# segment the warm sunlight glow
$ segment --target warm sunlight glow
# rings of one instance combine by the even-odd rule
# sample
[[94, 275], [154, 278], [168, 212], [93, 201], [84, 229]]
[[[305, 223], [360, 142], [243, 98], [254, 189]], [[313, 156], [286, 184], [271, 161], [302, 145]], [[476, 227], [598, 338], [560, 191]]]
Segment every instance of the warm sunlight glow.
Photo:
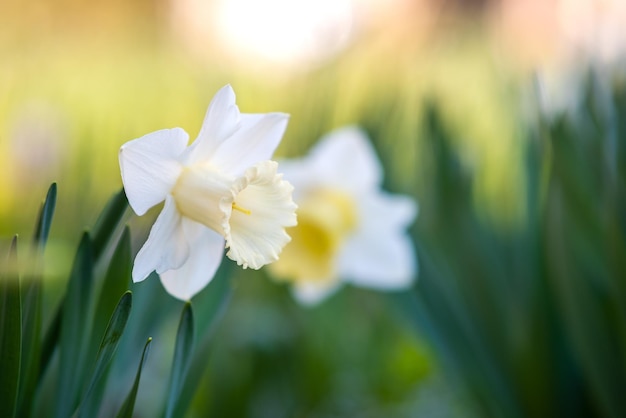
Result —
[[349, 38], [352, 28], [352, 2], [347, 0], [218, 0], [216, 14], [220, 40], [228, 47], [233, 48], [235, 53], [242, 53], [275, 62], [307, 61], [332, 55], [343, 47]]
[[281, 73], [291, 67], [300, 67], [322, 62], [340, 52], [358, 37], [383, 22], [397, 22], [397, 15], [426, 0], [169, 0], [171, 30], [193, 51], [213, 63], [225, 56], [252, 72], [262, 69], [272, 69], [281, 68]]

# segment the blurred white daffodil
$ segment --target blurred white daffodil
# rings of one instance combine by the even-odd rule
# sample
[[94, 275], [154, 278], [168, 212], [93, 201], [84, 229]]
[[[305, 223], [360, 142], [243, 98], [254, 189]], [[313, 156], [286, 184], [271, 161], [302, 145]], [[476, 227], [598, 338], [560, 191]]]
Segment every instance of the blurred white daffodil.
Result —
[[355, 127], [348, 127], [332, 132], [320, 141], [304, 159], [281, 162], [281, 172], [295, 186], [294, 197], [298, 205], [298, 225], [289, 230], [292, 240], [276, 263], [268, 267], [276, 279], [290, 281], [295, 298], [306, 305], [316, 304], [339, 287], [343, 280], [359, 286], [381, 289], [397, 289], [409, 286], [415, 278], [417, 268], [413, 245], [406, 231], [417, 215], [417, 204], [409, 197], [385, 193], [381, 189], [383, 170], [365, 133]]
[[122, 179], [130, 206], [140, 216], [153, 206], [164, 201], [164, 206], [135, 260], [132, 275], [134, 282], [143, 281], [153, 270], [158, 273], [166, 290], [176, 298], [187, 300], [205, 287], [213, 277], [221, 261], [224, 248], [228, 248], [227, 256], [245, 268], [257, 269], [278, 259], [278, 255], [290, 238], [285, 231], [285, 227], [296, 225], [295, 205], [292, 199], [293, 187], [277, 173], [277, 163], [269, 160], [282, 137], [288, 121], [288, 115], [280, 113], [256, 114], [241, 114], [235, 102], [235, 96], [231, 86], [225, 86], [213, 97], [197, 139], [188, 147], [188, 134], [181, 128], [160, 130], [131, 141], [121, 147], [119, 155]]

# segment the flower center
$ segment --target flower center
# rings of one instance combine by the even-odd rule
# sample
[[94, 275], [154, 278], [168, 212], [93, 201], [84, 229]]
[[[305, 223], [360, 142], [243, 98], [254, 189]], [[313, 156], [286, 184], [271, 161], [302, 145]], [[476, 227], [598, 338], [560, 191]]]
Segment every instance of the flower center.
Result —
[[232, 204], [232, 209], [236, 210], [247, 215], [251, 215], [251, 211], [247, 209], [243, 208], [239, 206], [234, 202]]
[[285, 248], [279, 260], [270, 266], [272, 272], [281, 279], [290, 281], [331, 280], [336, 277], [336, 257], [344, 241], [354, 230], [358, 223], [358, 215], [356, 203], [352, 197], [340, 191], [320, 189], [309, 193], [299, 202], [298, 215], [298, 225], [288, 230], [293, 240]]
[[171, 193], [175, 200], [178, 209], [181, 214], [214, 230], [222, 235], [226, 233], [224, 226], [230, 217], [232, 209], [240, 210], [247, 214], [251, 212], [236, 205], [232, 188], [235, 179], [222, 173], [210, 166], [197, 165], [185, 168], [180, 175]]

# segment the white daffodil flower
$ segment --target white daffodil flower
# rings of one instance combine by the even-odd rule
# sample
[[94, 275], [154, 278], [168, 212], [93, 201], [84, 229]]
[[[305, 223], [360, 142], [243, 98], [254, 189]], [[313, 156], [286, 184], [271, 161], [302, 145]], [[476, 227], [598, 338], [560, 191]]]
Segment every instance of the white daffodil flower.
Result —
[[414, 248], [406, 230], [417, 216], [416, 202], [407, 196], [387, 194], [381, 190], [383, 170], [365, 133], [355, 127], [347, 127], [329, 134], [318, 143], [304, 159], [281, 162], [281, 172], [295, 187], [294, 198], [298, 205], [298, 225], [289, 230], [292, 240], [276, 263], [268, 267], [276, 279], [288, 281], [297, 300], [308, 305], [316, 304], [337, 289], [343, 281], [356, 285], [378, 289], [397, 289], [409, 286], [414, 280], [417, 267]]
[[269, 160], [282, 137], [288, 121], [288, 115], [280, 113], [256, 114], [241, 114], [235, 102], [235, 96], [231, 86], [225, 86], [213, 97], [197, 139], [188, 147], [188, 134], [181, 128], [160, 130], [131, 141], [121, 147], [119, 155], [122, 179], [130, 207], [140, 216], [153, 206], [164, 201], [164, 207], [154, 224], [147, 240], [136, 257], [132, 272], [133, 282], [143, 281], [153, 270], [158, 273], [166, 290], [177, 299], [188, 300], [206, 286], [214, 275], [222, 259], [224, 248], [228, 248], [227, 256], [245, 268], [257, 269], [278, 259], [279, 254], [290, 238], [284, 228], [296, 225], [295, 205], [292, 199], [293, 187], [277, 173], [277, 163]]

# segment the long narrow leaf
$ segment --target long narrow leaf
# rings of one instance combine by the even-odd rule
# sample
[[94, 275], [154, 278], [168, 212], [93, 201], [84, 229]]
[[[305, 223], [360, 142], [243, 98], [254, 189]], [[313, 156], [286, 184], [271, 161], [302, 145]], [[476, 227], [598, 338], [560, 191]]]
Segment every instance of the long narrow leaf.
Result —
[[[107, 272], [102, 283], [98, 303], [97, 303], [91, 328], [91, 335], [95, 337], [102, 335], [110, 324], [110, 313], [119, 306], [119, 295], [125, 292], [128, 288], [131, 276], [132, 262], [130, 235], [129, 229], [125, 228], [112, 256]], [[96, 414], [105, 389], [106, 375], [110, 369], [106, 368], [104, 376], [100, 377], [100, 383], [93, 390], [81, 406], [81, 414]], [[87, 366], [96, 362], [96, 353], [100, 353], [98, 346], [99, 341], [94, 337], [87, 343], [86, 354], [87, 358], [85, 363]]]
[[89, 337], [88, 320], [87, 316], [93, 271], [93, 264], [92, 245], [89, 236], [86, 232], [80, 243], [68, 285], [64, 304], [60, 336], [60, 353], [59, 376], [56, 417], [68, 417], [76, 407], [78, 399], [78, 391], [82, 384], [84, 360], [84, 346]]
[[62, 309], [63, 303], [61, 303], [55, 313], [52, 320], [47, 329], [41, 344], [41, 350], [39, 374], [39, 379], [42, 378], [49, 364], [55, 349], [60, 335], [61, 323], [63, 313]]
[[143, 366], [148, 357], [149, 347], [152, 341], [151, 336], [147, 341], [145, 345], [132, 388], [117, 415], [117, 418], [132, 418], [141, 375]]
[[192, 357], [189, 370], [182, 387], [177, 403], [174, 416], [186, 416], [186, 412], [194, 397], [207, 368], [207, 354], [212, 346], [214, 325], [224, 312], [232, 294], [232, 288], [230, 284], [230, 278], [233, 270], [232, 263], [224, 263], [210, 284], [197, 296], [199, 303], [195, 307], [201, 306], [198, 316], [198, 332], [199, 348]]
[[0, 417], [14, 417], [16, 412], [21, 355], [21, 312], [20, 285], [17, 270], [17, 237], [14, 237], [9, 255], [6, 272], [0, 276]]
[[128, 208], [128, 202], [123, 188], [117, 193], [111, 197], [97, 221], [92, 231], [94, 254], [94, 259], [99, 259], [107, 245], [115, 234], [117, 228], [124, 216]]
[[169, 418], [173, 416], [184, 381], [190, 361], [193, 347], [194, 335], [194, 322], [191, 302], [187, 302], [184, 307], [182, 312], [178, 330], [171, 372], [169, 388], [166, 407], [166, 418]]
[[34, 395], [40, 375], [41, 327], [41, 292], [42, 256], [48, 237], [56, 204], [57, 188], [54, 182], [50, 187], [38, 217], [34, 238], [35, 251], [32, 262], [23, 277], [23, 285], [21, 290], [22, 304], [22, 352], [20, 370], [20, 377], [18, 401], [18, 416], [25, 417], [30, 416]]
[[[111, 260], [103, 282], [95, 312], [92, 327], [92, 334], [96, 336], [102, 335], [109, 321], [109, 314], [117, 306], [119, 299], [119, 295], [125, 292], [129, 286], [131, 276], [132, 264], [130, 230], [126, 227], [123, 232], [121, 237], [118, 242]], [[88, 352], [95, 352], [98, 342], [92, 340], [92, 346]]]
[[[114, 195], [108, 202], [98, 220], [92, 234], [94, 264], [98, 262], [105, 251], [107, 244], [111, 242], [117, 228], [124, 216], [128, 205], [124, 191], [122, 190]], [[101, 301], [95, 312], [94, 334], [99, 335], [104, 329], [107, 319], [106, 314], [99, 317], [98, 313], [110, 312], [117, 301], [118, 295], [128, 288], [124, 279], [126, 275], [122, 272], [127, 266], [126, 262], [119, 262], [126, 248], [116, 248], [117, 256], [117, 261], [111, 261], [110, 265], [114, 271], [109, 271], [103, 285], [106, 291], [101, 294]], [[44, 373], [48, 365], [58, 341], [62, 316], [62, 308], [64, 304], [62, 299], [44, 336], [41, 352], [41, 363], [40, 376]], [[130, 237], [121, 236], [118, 245], [130, 246]], [[105, 302], [102, 298], [108, 295], [114, 295]], [[90, 354], [95, 348], [96, 341], [92, 350], [87, 350]], [[114, 279], [109, 279], [112, 275]]]
[[39, 247], [43, 249], [47, 242], [56, 205], [57, 189], [56, 183], [52, 183], [47, 193], [46, 199], [41, 209], [36, 228], [34, 237], [34, 241]]
[[[87, 391], [83, 399], [83, 404], [89, 399], [93, 392], [94, 387], [99, 383], [115, 353], [129, 317], [132, 305], [132, 293], [128, 290], [120, 299], [111, 317], [105, 332], [97, 355], [95, 368]], [[78, 416], [92, 416], [97, 412], [97, 405], [92, 405], [96, 410], [90, 412], [88, 408], [79, 408]]]

